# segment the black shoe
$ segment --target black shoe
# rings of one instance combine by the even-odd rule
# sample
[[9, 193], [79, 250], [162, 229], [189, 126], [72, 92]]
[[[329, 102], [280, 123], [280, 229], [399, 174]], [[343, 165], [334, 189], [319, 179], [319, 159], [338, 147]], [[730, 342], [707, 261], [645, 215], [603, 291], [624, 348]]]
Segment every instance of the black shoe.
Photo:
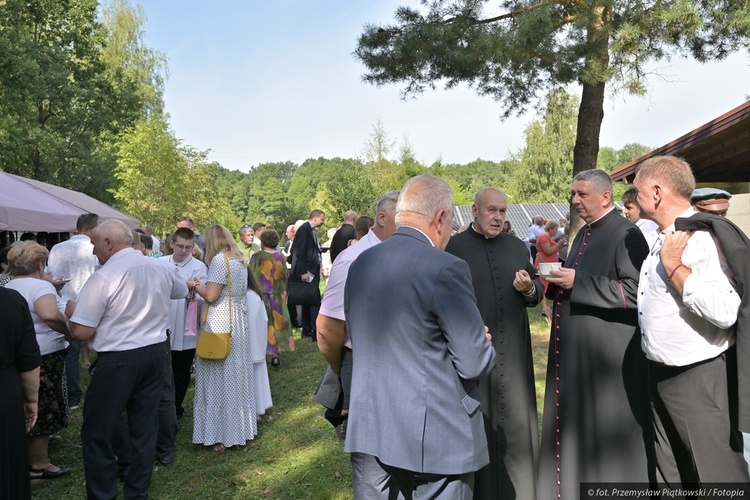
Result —
[[70, 470], [70, 468], [64, 467], [60, 467], [58, 471], [53, 471], [46, 469], [36, 469], [29, 467], [30, 476], [30, 480], [45, 479], [56, 479], [61, 477], [67, 474]]
[[280, 361], [278, 357], [273, 357], [271, 361], [271, 365], [274, 367], [278, 367], [280, 365]]

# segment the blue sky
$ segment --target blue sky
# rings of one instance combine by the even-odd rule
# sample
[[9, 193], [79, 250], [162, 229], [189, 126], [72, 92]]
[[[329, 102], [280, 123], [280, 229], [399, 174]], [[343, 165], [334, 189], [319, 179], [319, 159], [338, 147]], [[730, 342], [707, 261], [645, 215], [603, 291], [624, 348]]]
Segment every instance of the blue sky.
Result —
[[[360, 82], [364, 67], [351, 56], [364, 23], [390, 23], [397, 5], [416, 5], [416, 0], [306, 0], [215, 0], [211, 2], [192, 0], [141, 0], [147, 18], [145, 42], [168, 55], [170, 76], [164, 94], [173, 130], [184, 143], [201, 150], [211, 150], [209, 157], [226, 167], [245, 171], [263, 162], [288, 161], [299, 163], [310, 157], [358, 157], [378, 117], [390, 137], [400, 143], [406, 135], [420, 161], [429, 164], [438, 159], [448, 163], [466, 163], [479, 157], [497, 162], [523, 145], [523, 129], [535, 116], [532, 110], [522, 117], [501, 121], [502, 108], [490, 98], [480, 97], [468, 88], [428, 91], [415, 100], [401, 101], [398, 86], [378, 88]], [[703, 65], [683, 60], [660, 63], [650, 69], [663, 75], [650, 78], [651, 93], [646, 97], [616, 96], [607, 99], [600, 145], [618, 148], [631, 141], [658, 147], [743, 103], [750, 90], [750, 56], [739, 53], [718, 64]]]

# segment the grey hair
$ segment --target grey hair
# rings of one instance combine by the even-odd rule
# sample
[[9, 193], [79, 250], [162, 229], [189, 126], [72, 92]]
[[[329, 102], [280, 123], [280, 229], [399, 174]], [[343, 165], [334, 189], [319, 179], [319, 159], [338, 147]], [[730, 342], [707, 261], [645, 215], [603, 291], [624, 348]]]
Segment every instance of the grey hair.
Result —
[[441, 210], [452, 217], [453, 213], [453, 191], [451, 187], [446, 181], [427, 174], [423, 174], [408, 180], [400, 193], [396, 207], [395, 221], [397, 226], [401, 225], [404, 215], [411, 214], [426, 224], [430, 223], [435, 215]]
[[377, 218], [377, 214], [381, 212], [392, 211], [395, 209], [398, 199], [400, 192], [399, 190], [392, 190], [385, 193], [375, 202], [374, 207], [374, 214]]
[[507, 197], [504, 192], [498, 189], [490, 187], [486, 187], [478, 190], [474, 198], [474, 205], [480, 208], [483, 197], [487, 191], [492, 190], [496, 191], [501, 194], [503, 198], [507, 201]]
[[103, 222], [94, 229], [95, 234], [101, 238], [107, 238], [116, 243], [130, 246], [133, 242], [133, 238], [131, 230], [121, 221], [114, 219], [110, 219]]
[[613, 190], [612, 178], [603, 170], [597, 169], [589, 169], [580, 172], [573, 177], [573, 182], [580, 181], [586, 181], [592, 184], [596, 191], [600, 193], [607, 191], [611, 193]]

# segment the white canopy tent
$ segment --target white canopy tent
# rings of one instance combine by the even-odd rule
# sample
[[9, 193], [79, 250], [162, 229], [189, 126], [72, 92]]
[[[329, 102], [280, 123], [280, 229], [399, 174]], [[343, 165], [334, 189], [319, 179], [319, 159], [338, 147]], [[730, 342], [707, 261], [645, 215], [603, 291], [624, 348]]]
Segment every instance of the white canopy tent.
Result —
[[77, 218], [84, 213], [97, 213], [102, 220], [111, 219], [121, 220], [130, 228], [140, 227], [139, 221], [85, 194], [50, 184], [6, 173], [0, 171], [0, 231], [57, 232], [66, 232], [75, 231]]

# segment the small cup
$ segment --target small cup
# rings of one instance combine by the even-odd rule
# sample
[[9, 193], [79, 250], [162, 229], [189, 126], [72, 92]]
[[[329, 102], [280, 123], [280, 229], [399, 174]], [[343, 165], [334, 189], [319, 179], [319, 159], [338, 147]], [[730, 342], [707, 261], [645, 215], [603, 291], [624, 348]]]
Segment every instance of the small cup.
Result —
[[558, 270], [562, 267], [560, 262], [553, 262], [551, 263], [539, 263], [539, 271], [541, 275], [546, 276], [550, 275], [553, 270]]

